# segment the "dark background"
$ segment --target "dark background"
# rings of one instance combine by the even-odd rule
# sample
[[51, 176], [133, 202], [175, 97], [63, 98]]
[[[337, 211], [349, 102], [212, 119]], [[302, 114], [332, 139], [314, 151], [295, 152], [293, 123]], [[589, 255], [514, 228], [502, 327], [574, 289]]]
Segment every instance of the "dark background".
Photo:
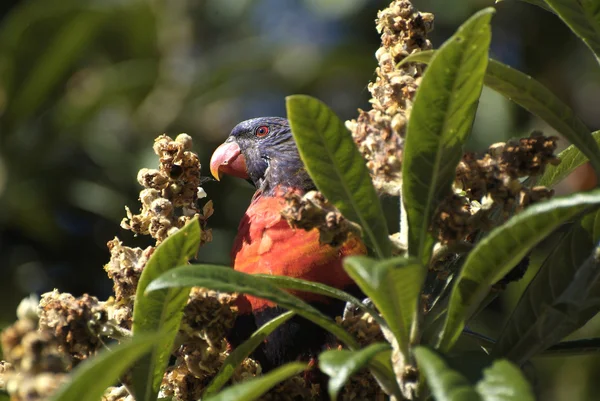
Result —
[[[118, 226], [126, 206], [138, 210], [136, 173], [140, 167], [155, 167], [157, 162], [152, 150], [153, 138], [164, 132], [172, 136], [184, 131], [191, 135], [207, 176], [210, 154], [238, 121], [256, 116], [285, 115], [284, 96], [297, 93], [313, 94], [331, 106], [344, 120], [356, 117], [357, 108], [369, 108], [367, 84], [373, 79], [379, 38], [373, 23], [378, 9], [386, 7], [387, 1], [363, 0], [40, 0], [24, 1], [4, 0], [0, 5], [0, 274], [0, 319], [8, 325], [20, 299], [30, 293], [42, 293], [55, 288], [78, 295], [86, 292], [104, 299], [111, 294], [111, 285], [102, 268], [109, 256], [105, 243], [117, 235], [131, 247], [150, 244], [145, 238], [134, 238]], [[523, 2], [506, 1], [499, 4], [493, 22], [492, 56], [539, 79], [570, 105], [591, 129], [599, 129], [600, 70], [591, 54], [555, 16]], [[215, 214], [210, 220], [215, 241], [200, 250], [201, 261], [228, 264], [232, 236], [254, 190], [246, 182], [226, 177], [221, 183], [209, 182], [203, 187], [215, 204]], [[543, 358], [535, 362], [543, 400], [594, 400], [598, 385], [593, 375], [600, 366], [599, 357]], [[552, 129], [495, 93], [484, 90], [470, 146], [474, 150], [483, 149], [492, 142], [525, 135], [535, 128], [553, 135]], [[493, 0], [414, 0], [419, 10], [435, 13], [434, 47], [438, 47], [475, 11], [493, 4]], [[517, 290], [508, 291], [488, 317], [490, 329], [500, 325], [514, 303]], [[392, 228], [397, 225], [397, 205], [394, 199], [383, 199]], [[600, 335], [600, 323], [596, 319], [577, 334], [588, 337]], [[561, 186], [562, 193], [578, 188], [580, 176]]]

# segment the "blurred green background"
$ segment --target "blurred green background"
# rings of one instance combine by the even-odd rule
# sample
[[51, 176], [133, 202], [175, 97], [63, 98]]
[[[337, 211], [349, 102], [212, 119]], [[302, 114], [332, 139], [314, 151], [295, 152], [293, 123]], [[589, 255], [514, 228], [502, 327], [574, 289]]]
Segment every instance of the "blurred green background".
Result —
[[[285, 115], [284, 96], [301, 92], [318, 97], [332, 107], [343, 120], [355, 117], [357, 108], [369, 108], [367, 84], [373, 79], [379, 38], [373, 23], [378, 9], [384, 8], [388, 1], [372, 0], [4, 0], [0, 6], [0, 270], [0, 318], [6, 323], [14, 319], [14, 311], [20, 299], [30, 293], [41, 293], [55, 288], [78, 295], [87, 292], [106, 299], [112, 288], [102, 268], [109, 256], [105, 243], [117, 235], [130, 246], [146, 246], [148, 239], [134, 238], [118, 226], [127, 205], [136, 211], [139, 188], [135, 177], [139, 168], [157, 165], [152, 149], [153, 138], [164, 132], [173, 136], [183, 131], [192, 135], [207, 176], [210, 154], [238, 121], [256, 116]], [[524, 2], [506, 1], [498, 5], [493, 22], [492, 56], [539, 79], [571, 106], [592, 130], [600, 129], [600, 72], [591, 54], [556, 17]], [[600, 357], [538, 359], [534, 370], [543, 400], [594, 400], [600, 385], [594, 378], [600, 365]], [[232, 236], [254, 190], [244, 181], [226, 178], [221, 183], [209, 182], [203, 187], [215, 204], [215, 214], [210, 220], [215, 240], [200, 251], [201, 261], [228, 264]], [[494, 141], [525, 135], [534, 128], [553, 133], [545, 124], [492, 92], [484, 90], [470, 148], [479, 151]], [[472, 12], [493, 4], [493, 0], [413, 0], [419, 10], [435, 13], [435, 29], [430, 39], [438, 48]], [[495, 307], [488, 318], [489, 331], [500, 325], [514, 301], [514, 288]], [[383, 199], [392, 228], [397, 225], [397, 201]], [[580, 187], [581, 177], [562, 185], [559, 191], [568, 192]], [[599, 324], [591, 324], [579, 336], [599, 336]]]

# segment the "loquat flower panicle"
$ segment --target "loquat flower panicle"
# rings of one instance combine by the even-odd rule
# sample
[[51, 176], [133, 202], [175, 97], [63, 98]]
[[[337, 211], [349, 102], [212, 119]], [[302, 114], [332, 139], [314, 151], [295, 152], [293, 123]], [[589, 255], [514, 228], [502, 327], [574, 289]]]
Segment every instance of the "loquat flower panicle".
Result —
[[426, 36], [433, 28], [433, 14], [418, 12], [409, 0], [395, 0], [386, 8], [378, 12], [376, 23], [377, 30], [381, 35], [381, 46], [375, 53], [378, 64], [375, 81], [370, 83], [368, 88], [372, 96], [370, 102], [373, 108], [368, 111], [359, 110], [359, 116], [354, 120], [347, 121], [346, 126], [350, 130], [359, 149], [367, 161], [367, 165], [374, 184], [378, 191], [392, 195], [398, 195], [401, 184], [401, 172], [402, 154], [407, 123], [412, 107], [412, 103], [423, 73], [423, 67], [412, 63], [401, 66], [397, 64], [407, 56], [433, 47]]

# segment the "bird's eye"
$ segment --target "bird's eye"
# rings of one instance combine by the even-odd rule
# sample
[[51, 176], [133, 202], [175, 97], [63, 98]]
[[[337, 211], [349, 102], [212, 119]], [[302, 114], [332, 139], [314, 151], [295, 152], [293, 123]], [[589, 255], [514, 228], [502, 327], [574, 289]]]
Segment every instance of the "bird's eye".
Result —
[[258, 137], [262, 137], [266, 136], [269, 132], [269, 127], [267, 126], [259, 126], [255, 131], [255, 135]]

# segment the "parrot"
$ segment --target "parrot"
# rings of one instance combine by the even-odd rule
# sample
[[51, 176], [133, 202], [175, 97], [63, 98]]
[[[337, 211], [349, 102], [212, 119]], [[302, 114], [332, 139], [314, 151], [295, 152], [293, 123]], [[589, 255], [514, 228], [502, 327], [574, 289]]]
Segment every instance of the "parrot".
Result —
[[[358, 296], [360, 290], [342, 267], [342, 261], [345, 256], [367, 254], [367, 248], [359, 236], [352, 235], [339, 247], [319, 243], [319, 233], [316, 228], [309, 231], [292, 228], [280, 214], [286, 204], [285, 195], [290, 191], [302, 195], [316, 188], [301, 159], [287, 119], [279, 117], [262, 117], [243, 121], [235, 126], [226, 140], [214, 152], [210, 161], [210, 171], [217, 181], [224, 174], [244, 179], [255, 185], [256, 191], [239, 225], [231, 253], [232, 262], [234, 270], [250, 274], [282, 275], [322, 283]], [[333, 343], [334, 337], [315, 324], [299, 316], [294, 316], [270, 334], [252, 356], [259, 362], [264, 372], [296, 359], [315, 363], [317, 354]], [[286, 310], [266, 300], [241, 294], [237, 301], [238, 314], [228, 340], [234, 347], [249, 337], [256, 329]], [[345, 305], [342, 301], [307, 292], [289, 291], [326, 314], [333, 317], [342, 315]]]

